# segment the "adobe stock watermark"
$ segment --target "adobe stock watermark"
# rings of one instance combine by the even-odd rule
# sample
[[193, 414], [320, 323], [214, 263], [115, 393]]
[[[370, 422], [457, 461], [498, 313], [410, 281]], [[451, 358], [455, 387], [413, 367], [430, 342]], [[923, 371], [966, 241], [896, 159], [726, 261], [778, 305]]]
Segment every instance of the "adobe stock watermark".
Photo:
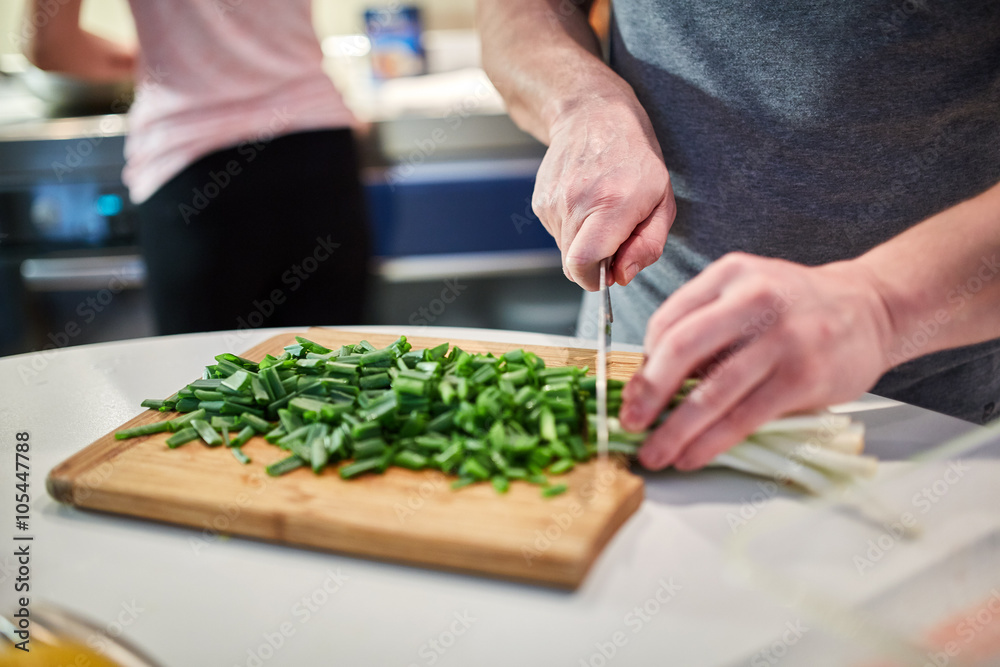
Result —
[[989, 256], [982, 255], [976, 268], [966, 280], [950, 289], [944, 297], [950, 308], [940, 308], [934, 312], [933, 316], [918, 321], [916, 330], [909, 335], [902, 337], [898, 347], [888, 353], [889, 362], [894, 366], [923, 355], [930, 342], [955, 319], [955, 315], [963, 310], [1000, 272], [1000, 257], [995, 253]]
[[733, 534], [745, 527], [754, 519], [769, 500], [776, 496], [779, 488], [778, 484], [781, 480], [775, 479], [775, 481], [768, 480], [757, 482], [758, 491], [742, 498], [739, 510], [735, 512], [731, 511], [727, 512], [726, 519], [728, 525]]
[[373, 7], [374, 17], [370, 23], [373, 32], [383, 28], [389, 25], [395, 20], [403, 5], [399, 0], [391, 0], [385, 3], [380, 3], [378, 7]]
[[444, 127], [434, 127], [423, 139], [415, 139], [411, 150], [399, 158], [398, 164], [386, 172], [386, 183], [393, 192], [396, 186], [410, 178], [419, 166], [431, 159], [450, 139], [469, 117], [479, 109], [483, 103], [491, 98], [494, 89], [484, 73], [482, 79], [471, 94], [466, 96], [449, 109], [442, 120]]
[[563, 511], [550, 513], [550, 522], [542, 529], [535, 529], [531, 543], [522, 544], [520, 550], [522, 556], [529, 567], [555, 544], [587, 510], [587, 505], [598, 496], [604, 494], [617, 483], [626, 467], [619, 459], [609, 459], [608, 464], [599, 466], [594, 477], [581, 485], [579, 495], [583, 502], [572, 499]]
[[417, 487], [408, 493], [405, 503], [397, 502], [392, 506], [400, 524], [404, 524], [418, 512], [424, 508], [428, 499], [438, 493], [449, 489], [449, 481], [447, 476], [438, 471], [430, 471]]
[[88, 159], [100, 145], [110, 137], [122, 135], [126, 132], [125, 120], [118, 115], [126, 112], [133, 100], [133, 96], [137, 98], [160, 86], [166, 77], [166, 73], [162, 68], [146, 66], [142, 71], [141, 82], [135, 89], [134, 93], [126, 93], [113, 100], [109, 108], [113, 115], [105, 115], [99, 119], [96, 133], [65, 145], [65, 158], [51, 162], [50, 167], [58, 182], [62, 182]]
[[125, 630], [134, 624], [145, 610], [137, 604], [134, 598], [129, 602], [121, 602], [120, 610], [114, 618], [106, 623], [101, 631], [87, 636], [86, 645], [90, 648], [102, 654], [111, 647], [113, 642], [124, 634]]
[[25, 13], [20, 23], [20, 32], [9, 31], [7, 36], [9, 42], [15, 51], [20, 51], [24, 48], [25, 44], [36, 36], [39, 30], [44, 29], [62, 8], [67, 4], [70, 0], [41, 0], [31, 5], [33, 11]]
[[460, 638], [470, 630], [477, 620], [467, 609], [461, 612], [454, 612], [452, 621], [434, 637], [423, 643], [418, 649], [417, 653], [422, 662], [411, 662], [408, 667], [420, 667], [421, 664], [430, 667], [436, 664], [446, 652], [454, 646]]
[[884, 41], [889, 42], [902, 36], [902, 27], [908, 23], [912, 17], [919, 13], [930, 15], [929, 4], [924, 0], [903, 0], [899, 2], [894, 2], [891, 10], [879, 19], [877, 25]]
[[299, 628], [310, 621], [344, 586], [351, 579], [338, 568], [334, 570], [327, 570], [325, 578], [318, 586], [295, 602], [289, 610], [290, 619], [283, 620], [273, 630], [260, 633], [261, 641], [247, 649], [243, 663], [234, 663], [233, 667], [261, 667], [275, 656], [296, 634]]
[[64, 159], [51, 161], [50, 167], [57, 181], [61, 183], [90, 157], [93, 153], [108, 137], [123, 134], [125, 130], [125, 123], [123, 119], [114, 115], [106, 115], [99, 119], [96, 134], [84, 137], [75, 142], [66, 145]]
[[530, 227], [541, 222], [535, 213], [531, 201], [531, 195], [525, 198], [525, 204], [523, 212], [515, 212], [510, 215], [511, 222], [518, 234], [523, 234], [526, 227]]
[[294, 263], [279, 276], [283, 287], [276, 287], [266, 296], [260, 299], [254, 299], [247, 314], [237, 317], [235, 330], [224, 335], [224, 344], [231, 350], [242, 349], [244, 341], [251, 335], [252, 331], [265, 325], [268, 318], [276, 312], [286, 301], [289, 294], [295, 292], [318, 271], [321, 265], [330, 259], [341, 244], [333, 241], [329, 233], [326, 237], [316, 236], [316, 244], [311, 252], [303, 257], [298, 263]]
[[443, 280], [444, 286], [439, 296], [433, 299], [424, 306], [421, 306], [409, 316], [408, 323], [413, 326], [426, 326], [435, 322], [460, 295], [466, 290], [468, 286], [460, 283], [457, 277]]
[[905, 511], [900, 514], [897, 520], [885, 523], [879, 535], [868, 540], [863, 551], [855, 554], [852, 558], [852, 562], [858, 574], [863, 576], [891, 552], [900, 540], [906, 537], [917, 524], [917, 516], [929, 514], [954, 487], [960, 483], [970, 468], [968, 464], [959, 459], [951, 462], [939, 478], [924, 486], [911, 496], [910, 502], [914, 511]]
[[786, 622], [782, 634], [763, 649], [754, 654], [750, 661], [750, 667], [772, 667], [780, 662], [788, 653], [791, 647], [795, 646], [810, 629], [800, 620]]
[[294, 117], [286, 108], [273, 110], [272, 115], [265, 128], [252, 138], [240, 142], [235, 149], [240, 159], [231, 159], [218, 171], [210, 171], [206, 183], [192, 188], [191, 199], [178, 205], [178, 211], [186, 224], [190, 224], [192, 220], [202, 212], [243, 172], [244, 168], [255, 160], [267, 147], [269, 142], [288, 128]]
[[268, 487], [268, 478], [255, 472], [246, 477], [248, 490], [239, 492], [231, 501], [218, 505], [218, 512], [210, 519], [204, 519], [201, 533], [196, 537], [189, 538], [189, 545], [195, 554], [199, 555], [210, 546], [218, 541], [222, 535], [230, 531], [242, 514]]
[[683, 587], [672, 578], [662, 579], [657, 582], [659, 586], [650, 597], [635, 606], [623, 616], [622, 623], [623, 629], [614, 630], [606, 639], [594, 642], [594, 651], [584, 658], [579, 658], [578, 667], [604, 667], [610, 663], [629, 642], [630, 638], [642, 632], [664, 608], [668, 604], [676, 597]]
[[47, 337], [51, 341], [29, 355], [18, 364], [18, 373], [22, 383], [26, 384], [35, 379], [48, 368], [56, 351], [71, 344], [84, 330], [88, 326], [98, 319], [118, 295], [134, 283], [134, 276], [123, 269], [109, 278], [106, 286], [81, 300], [74, 309], [77, 317], [67, 320], [59, 330], [48, 332]]
[[786, 484], [792, 475], [806, 465], [810, 454], [822, 449], [835, 439], [840, 431], [837, 419], [838, 415], [826, 414], [820, 420], [820, 426], [808, 440], [786, 457], [792, 467], [786, 471], [777, 471], [767, 480], [756, 482], [757, 491], [741, 499], [740, 509], [736, 512], [730, 511], [726, 513], [726, 522], [734, 535], [756, 517], [769, 500], [776, 496], [781, 485]]
[[[939, 162], [942, 156], [947, 153], [956, 137], [953, 129], [948, 129], [935, 135], [932, 143], [924, 149], [909, 156], [897, 171], [900, 175], [891, 182], [887, 190], [880, 193], [876, 200], [869, 203], [859, 211], [858, 222], [865, 226], [881, 219], [890, 208], [893, 202], [907, 196], [925, 173]], [[844, 228], [850, 230], [851, 226]]]
[[115, 468], [111, 461], [106, 461], [90, 469], [80, 478], [79, 483], [74, 486], [73, 495], [73, 499], [75, 503], [83, 502], [91, 497], [95, 491], [99, 489], [113, 475]]
[[793, 474], [807, 465], [808, 453], [823, 447], [816, 439], [812, 439], [801, 447], [803, 451], [796, 450], [786, 457], [791, 466], [790, 470], [776, 472], [767, 480], [756, 482], [758, 490], [749, 495], [742, 498], [739, 511], [728, 511], [725, 518], [731, 531], [734, 535], [747, 526], [760, 512], [769, 500], [775, 497], [781, 487], [789, 482]]
[[942, 629], [946, 637], [951, 637], [935, 650], [928, 651], [922, 667], [945, 667], [964, 652], [968, 654], [961, 660], [961, 664], [980, 664], [979, 660], [995, 656], [995, 639], [1000, 617], [1000, 590], [993, 588], [987, 601], [962, 616], [961, 620]]
[[[733, 361], [734, 355], [746, 346], [757, 342], [765, 333], [779, 322], [782, 315], [788, 312], [802, 296], [788, 286], [775, 290], [770, 305], [744, 321], [739, 327], [739, 335], [730, 345], [715, 353], [706, 365], [700, 376], [702, 380], [714, 377], [726, 369]], [[580, 320], [579, 324], [572, 333], [575, 344], [593, 344], [598, 331], [596, 317], [587, 317]]]
[[[740, 326], [740, 337], [727, 347], [714, 354], [701, 375], [703, 381], [717, 377], [721, 373], [733, 363], [736, 353], [745, 347], [754, 343], [778, 322], [783, 314], [789, 311], [800, 296], [788, 287], [777, 290], [769, 306], [747, 320]], [[704, 390], [704, 385], [700, 384], [693, 389], [689, 398], [698, 401]]]

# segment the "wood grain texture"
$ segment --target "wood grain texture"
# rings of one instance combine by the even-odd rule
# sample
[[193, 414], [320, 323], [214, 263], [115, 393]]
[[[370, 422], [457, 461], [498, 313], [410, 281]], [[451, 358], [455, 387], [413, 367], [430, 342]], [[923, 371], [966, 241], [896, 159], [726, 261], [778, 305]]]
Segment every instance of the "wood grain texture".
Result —
[[[643, 482], [619, 463], [591, 461], [558, 480], [569, 484], [569, 492], [551, 499], [541, 498], [538, 487], [514, 481], [508, 494], [498, 495], [488, 483], [452, 491], [449, 478], [436, 471], [412, 471], [392, 467], [386, 474], [344, 481], [329, 467], [320, 476], [304, 468], [278, 478], [267, 477], [263, 468], [288, 454], [257, 436], [243, 448], [253, 463], [241, 466], [225, 448], [209, 448], [196, 441], [171, 451], [164, 443], [167, 433], [117, 442], [111, 432], [51, 470], [47, 481], [50, 492], [58, 501], [85, 508], [186, 525], [201, 530], [240, 535], [363, 556], [570, 588], [577, 587], [608, 540], [642, 502]], [[471, 352], [503, 352], [520, 346], [538, 353], [550, 365], [593, 365], [595, 351], [569, 348], [509, 345], [474, 341], [449, 341]], [[304, 335], [330, 348], [364, 339], [379, 347], [392, 343], [394, 336], [312, 328]], [[609, 376], [626, 380], [640, 363], [641, 354], [613, 352], [609, 356]], [[294, 333], [273, 337], [243, 354], [255, 361], [294, 342]], [[148, 410], [122, 426], [128, 428], [174, 416]], [[435, 346], [444, 339], [417, 337], [409, 339], [416, 348]], [[178, 359], [192, 366], [192, 375], [210, 359]]]

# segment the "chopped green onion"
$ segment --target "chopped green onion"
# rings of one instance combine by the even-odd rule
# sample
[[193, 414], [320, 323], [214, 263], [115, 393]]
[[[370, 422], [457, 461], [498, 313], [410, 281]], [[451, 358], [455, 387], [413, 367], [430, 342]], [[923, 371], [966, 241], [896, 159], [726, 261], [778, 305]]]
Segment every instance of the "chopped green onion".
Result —
[[247, 464], [251, 463], [251, 459], [244, 453], [240, 447], [232, 447], [231, 450], [234, 456], [239, 462], [243, 464]]
[[168, 447], [175, 448], [187, 443], [198, 438], [199, 436], [198, 431], [191, 427], [185, 427], [167, 438], [166, 443]]
[[236, 448], [242, 447], [245, 444], [256, 434], [255, 430], [250, 426], [246, 426], [238, 433], [236, 437], [231, 440], [228, 444], [229, 447]]
[[549, 467], [548, 472], [552, 475], [560, 475], [572, 470], [575, 465], [574, 461], [571, 459], [561, 459]]
[[270, 476], [276, 477], [285, 474], [305, 465], [305, 461], [294, 454], [270, 465], [265, 468], [266, 473]]
[[200, 419], [195, 419], [191, 421], [191, 425], [206, 444], [211, 447], [222, 445], [222, 439], [219, 433], [215, 431], [209, 423]]
[[[208, 446], [228, 445], [237, 459], [244, 462], [243, 446], [259, 433], [268, 442], [289, 451], [290, 456], [267, 467], [268, 474], [277, 475], [306, 465], [318, 474], [330, 465], [339, 465], [338, 473], [346, 480], [367, 473], [380, 473], [391, 465], [414, 470], [434, 469], [457, 476], [455, 487], [489, 480], [499, 494], [508, 491], [512, 479], [542, 486], [548, 495], [557, 493], [545, 474], [562, 475], [595, 455], [587, 406], [594, 398], [596, 384], [583, 367], [547, 367], [535, 353], [512, 349], [502, 355], [474, 354], [445, 343], [429, 349], [414, 351], [404, 336], [380, 350], [366, 341], [331, 349], [300, 336], [278, 356], [267, 355], [258, 363], [229, 353], [218, 355], [200, 379], [188, 384], [168, 399], [143, 401], [145, 407], [186, 413], [172, 420], [121, 431], [115, 437], [126, 438], [171, 430], [169, 445], [173, 448], [200, 436]], [[641, 441], [616, 429], [610, 447], [611, 451], [633, 454]], [[609, 411], [614, 417], [621, 402], [621, 382], [609, 383]]]
[[427, 467], [429, 462], [427, 457], [417, 452], [410, 450], [402, 450], [395, 455], [393, 461], [395, 465], [413, 470], [419, 470]]
[[560, 484], [548, 487], [542, 490], [542, 497], [553, 497], [561, 494], [567, 491], [568, 488], [566, 484]]
[[359, 475], [373, 470], [378, 467], [381, 459], [377, 458], [370, 458], [343, 466], [339, 471], [341, 478], [346, 479], [350, 479]]
[[273, 424], [262, 418], [249, 413], [242, 413], [237, 419], [235, 424], [240, 425], [246, 425], [250, 427], [258, 433], [265, 433], [273, 428]]
[[130, 428], [115, 433], [115, 438], [119, 440], [149, 435], [157, 433], [166, 432], [172, 430], [170, 421], [161, 421]]
[[499, 493], [506, 493], [509, 489], [510, 483], [508, 478], [502, 475], [497, 475], [491, 478], [491, 482], [495, 490]]

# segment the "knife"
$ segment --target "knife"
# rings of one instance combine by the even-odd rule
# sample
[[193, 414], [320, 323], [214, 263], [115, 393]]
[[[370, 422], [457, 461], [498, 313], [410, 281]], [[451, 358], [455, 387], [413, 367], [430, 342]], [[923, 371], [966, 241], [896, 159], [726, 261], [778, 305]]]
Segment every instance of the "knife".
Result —
[[597, 348], [597, 372], [596, 395], [597, 412], [596, 416], [597, 430], [596, 438], [599, 461], [607, 460], [608, 452], [609, 432], [607, 410], [607, 354], [611, 339], [611, 326], [613, 319], [609, 289], [607, 283], [607, 278], [610, 262], [609, 257], [600, 261]]

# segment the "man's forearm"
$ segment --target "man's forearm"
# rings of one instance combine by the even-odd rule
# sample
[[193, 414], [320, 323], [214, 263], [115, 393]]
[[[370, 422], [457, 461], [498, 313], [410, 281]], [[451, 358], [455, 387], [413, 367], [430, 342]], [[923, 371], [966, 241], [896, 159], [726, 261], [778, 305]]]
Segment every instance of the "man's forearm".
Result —
[[483, 44], [483, 66], [507, 103], [509, 112], [517, 124], [544, 143], [549, 144], [549, 131], [560, 115], [577, 106], [601, 100], [639, 106], [631, 88], [602, 62], [598, 40], [586, 20], [589, 1], [553, 0], [479, 0], [478, 21]]
[[887, 343], [889, 360], [894, 365], [915, 357], [944, 349], [966, 345], [1000, 337], [1000, 184], [975, 197], [943, 211], [870, 251], [855, 261], [874, 276], [890, 317], [892, 336]]

